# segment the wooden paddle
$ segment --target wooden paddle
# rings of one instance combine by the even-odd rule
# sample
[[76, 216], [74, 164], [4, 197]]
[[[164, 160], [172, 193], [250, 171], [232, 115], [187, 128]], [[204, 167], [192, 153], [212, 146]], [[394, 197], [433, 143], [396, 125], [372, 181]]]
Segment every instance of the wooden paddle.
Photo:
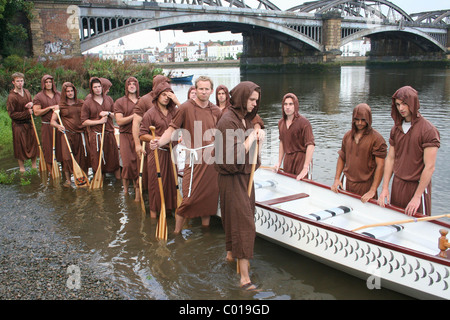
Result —
[[37, 132], [36, 127], [33, 116], [32, 114], [30, 115], [32, 123], [36, 138], [39, 150], [39, 159], [40, 157], [39, 164], [39, 168], [40, 172], [46, 172], [47, 170], [45, 159], [41, 146]]
[[[156, 235], [157, 239], [162, 240], [167, 240], [167, 226], [166, 215], [165, 202], [163, 188], [162, 180], [160, 170], [160, 165], [159, 161], [158, 152], [156, 148], [154, 151], [155, 157], [155, 161], [158, 179], [158, 182], [160, 191], [161, 205], [161, 209], [158, 223], [156, 231]], [[151, 126], [149, 127], [152, 133], [153, 139], [155, 139], [156, 138], [155, 133], [155, 126]]]
[[[145, 156], [142, 152], [141, 157], [140, 163], [139, 182], [139, 188], [140, 196], [141, 208], [144, 213], [146, 213], [145, 205], [143, 197], [143, 191], [142, 193], [143, 187], [143, 174], [144, 160]], [[147, 142], [143, 141], [142, 146], [142, 150], [145, 150], [146, 143]]]
[[178, 172], [175, 163], [173, 155], [172, 145], [171, 141], [169, 144], [171, 157], [174, 177], [177, 191], [177, 208], [175, 212], [175, 215], [182, 201], [182, 196], [179, 188], [178, 177]]
[[[67, 146], [71, 156], [73, 168], [73, 172], [74, 180], [76, 187], [89, 187], [89, 181], [88, 177], [84, 171], [81, 168], [75, 159], [69, 142], [66, 134], [64, 131], [64, 135]], [[54, 112], [56, 113], [58, 118], [61, 125], [63, 125], [62, 121], [60, 117], [60, 110], [55, 110]]]
[[423, 221], [427, 221], [434, 220], [445, 217], [450, 217], [450, 214], [443, 214], [445, 215], [434, 216], [424, 217], [422, 218], [418, 218], [403, 220], [388, 222], [372, 224], [362, 226], [352, 230], [352, 231], [356, 231], [367, 228], [371, 227], [384, 226], [394, 225], [407, 223]]
[[56, 140], [56, 128], [53, 128], [53, 137], [52, 156], [53, 160], [52, 161], [52, 170], [51, 174], [53, 179], [56, 180], [60, 179], [61, 177], [61, 175], [58, 163], [56, 159], [56, 148], [55, 144]]
[[105, 122], [102, 127], [101, 146], [100, 145], [99, 160], [98, 167], [92, 180], [90, 185], [90, 189], [97, 189], [102, 188], [103, 184], [103, 177], [101, 167], [102, 166], [103, 152], [104, 135], [105, 127]]

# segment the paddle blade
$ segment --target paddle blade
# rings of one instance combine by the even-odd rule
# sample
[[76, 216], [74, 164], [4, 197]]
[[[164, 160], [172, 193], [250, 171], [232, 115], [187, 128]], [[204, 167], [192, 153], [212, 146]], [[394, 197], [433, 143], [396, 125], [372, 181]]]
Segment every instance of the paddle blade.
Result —
[[47, 168], [43, 152], [41, 147], [39, 145], [39, 154], [40, 152], [39, 159], [39, 168], [40, 172], [46, 172], [47, 170]]
[[59, 180], [61, 177], [61, 175], [58, 164], [55, 159], [52, 163], [52, 171], [51, 173], [53, 180]]
[[102, 188], [103, 184], [103, 178], [101, 169], [99, 170], [97, 170], [97, 171], [94, 176], [94, 177], [91, 182], [90, 187], [91, 191], [93, 189], [98, 189]]
[[73, 158], [73, 172], [74, 180], [76, 187], [88, 187], [90, 186], [88, 177], [87, 176], [84, 171], [80, 168], [76, 161]]

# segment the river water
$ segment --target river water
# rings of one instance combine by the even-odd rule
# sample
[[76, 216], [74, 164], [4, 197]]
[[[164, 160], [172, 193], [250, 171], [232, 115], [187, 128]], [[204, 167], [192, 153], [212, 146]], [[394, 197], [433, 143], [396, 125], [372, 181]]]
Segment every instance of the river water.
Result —
[[[252, 280], [260, 285], [260, 292], [244, 292], [238, 288], [239, 280], [234, 264], [225, 262], [225, 240], [220, 220], [212, 219], [211, 228], [205, 231], [195, 219], [183, 234], [175, 237], [169, 233], [168, 243], [164, 247], [155, 240], [156, 221], [142, 215], [139, 205], [133, 201], [133, 196], [124, 196], [120, 182], [108, 177], [102, 190], [92, 191], [63, 188], [45, 179], [33, 178], [30, 185], [16, 189], [55, 214], [62, 227], [70, 231], [73, 236], [83, 241], [99, 267], [116, 281], [126, 299], [167, 299], [182, 300], [212, 299], [216, 300], [241, 299], [279, 300], [283, 299], [407, 299], [407, 297], [385, 289], [368, 289], [365, 282], [258, 238], [256, 240], [254, 258], [251, 262]], [[281, 115], [281, 99], [286, 92], [293, 92], [299, 97], [301, 113], [311, 121], [316, 141], [313, 179], [327, 185], [332, 184], [339, 146], [343, 135], [349, 129], [353, 107], [362, 102], [368, 103], [372, 107], [373, 125], [387, 140], [392, 121], [390, 117], [390, 98], [396, 89], [404, 85], [411, 85], [419, 91], [422, 112], [440, 131], [442, 140], [433, 181], [433, 215], [448, 213], [445, 209], [450, 197], [446, 189], [450, 176], [449, 166], [444, 163], [450, 156], [449, 140], [450, 130], [444, 126], [444, 119], [448, 118], [450, 111], [450, 71], [438, 69], [342, 67], [340, 71], [329, 74], [312, 73], [298, 74], [256, 74], [241, 76], [238, 68], [189, 69], [184, 72], [210, 76], [216, 85], [223, 84], [230, 89], [243, 80], [253, 81], [262, 87], [260, 114], [265, 122], [267, 130], [267, 139], [262, 156], [264, 165], [273, 165], [278, 158], [278, 136], [277, 123]], [[189, 85], [174, 84], [173, 88], [181, 102], [185, 99]], [[17, 166], [15, 159], [3, 159], [0, 163], [0, 169], [10, 169]], [[168, 218], [169, 231], [174, 229], [174, 218]]]

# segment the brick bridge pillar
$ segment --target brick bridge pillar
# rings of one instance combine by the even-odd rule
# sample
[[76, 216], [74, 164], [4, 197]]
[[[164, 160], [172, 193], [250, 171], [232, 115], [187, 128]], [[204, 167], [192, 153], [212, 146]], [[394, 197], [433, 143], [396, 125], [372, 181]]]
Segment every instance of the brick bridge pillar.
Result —
[[34, 2], [33, 19], [30, 24], [32, 39], [32, 44], [33, 56], [45, 58], [68, 57], [81, 55], [80, 42], [79, 19], [79, 10], [77, 4], [81, 4], [82, 0], [38, 0]]
[[339, 12], [330, 12], [322, 16], [323, 22], [322, 33], [323, 37], [322, 42], [324, 46], [324, 57], [323, 55], [324, 62], [333, 61], [336, 57], [341, 55], [340, 46], [341, 48], [341, 24], [342, 18]]

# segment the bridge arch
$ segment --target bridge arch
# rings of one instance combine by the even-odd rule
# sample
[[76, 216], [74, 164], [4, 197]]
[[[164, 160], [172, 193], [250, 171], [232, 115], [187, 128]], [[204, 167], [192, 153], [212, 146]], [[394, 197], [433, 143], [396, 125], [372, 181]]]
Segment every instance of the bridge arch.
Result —
[[342, 39], [342, 45], [346, 44], [359, 39], [363, 37], [370, 37], [370, 35], [381, 33], [390, 32], [399, 32], [411, 35], [416, 35], [430, 42], [435, 46], [444, 52], [446, 52], [446, 47], [442, 45], [439, 41], [435, 39], [428, 34], [422, 31], [409, 27], [404, 27], [400, 29], [398, 26], [380, 26], [380, 27], [369, 29], [364, 29], [354, 33]]
[[[215, 26], [223, 22], [223, 15], [219, 14], [193, 14], [191, 15], [180, 15], [176, 16], [152, 19], [144, 19], [98, 35], [94, 37], [84, 40], [81, 44], [81, 51], [83, 52], [105, 43], [131, 34], [150, 29], [156, 30], [161, 29], [179, 28], [184, 25], [200, 24], [205, 23], [215, 23]], [[233, 27], [231, 31], [241, 30], [243, 32], [256, 28], [260, 28], [270, 30], [275, 36], [279, 40], [283, 42], [294, 39], [299, 41], [299, 43], [305, 43], [318, 51], [322, 51], [323, 46], [320, 42], [302, 34], [287, 26], [282, 25], [265, 20], [246, 16], [228, 15], [226, 24]], [[207, 30], [207, 28], [199, 28], [195, 31]], [[290, 45], [294, 47], [296, 45], [289, 41]]]

